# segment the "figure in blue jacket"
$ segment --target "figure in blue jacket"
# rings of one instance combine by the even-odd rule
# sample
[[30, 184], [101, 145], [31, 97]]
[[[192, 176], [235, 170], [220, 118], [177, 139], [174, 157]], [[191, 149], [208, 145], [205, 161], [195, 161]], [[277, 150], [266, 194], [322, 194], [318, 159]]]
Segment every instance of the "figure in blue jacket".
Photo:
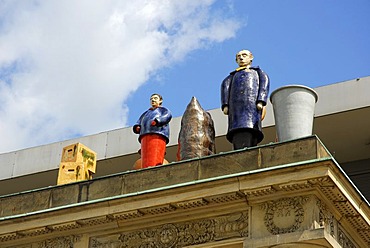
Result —
[[137, 122], [133, 127], [133, 132], [140, 135], [138, 139], [141, 144], [141, 154], [142, 168], [163, 164], [166, 146], [169, 141], [169, 123], [172, 117], [171, 112], [166, 108], [162, 106], [163, 99], [161, 95], [157, 94], [152, 94], [150, 100], [151, 104], [151, 108], [150, 108], [142, 114]]
[[262, 71], [259, 67], [252, 67], [253, 56], [251, 52], [247, 50], [242, 50], [236, 54], [236, 62], [238, 63], [239, 67], [224, 79], [221, 86], [221, 108], [224, 114], [228, 116], [228, 127], [227, 138], [233, 145], [234, 150], [254, 146], [263, 140], [263, 136], [261, 124], [262, 111], [267, 102], [269, 90], [269, 79], [267, 74]]

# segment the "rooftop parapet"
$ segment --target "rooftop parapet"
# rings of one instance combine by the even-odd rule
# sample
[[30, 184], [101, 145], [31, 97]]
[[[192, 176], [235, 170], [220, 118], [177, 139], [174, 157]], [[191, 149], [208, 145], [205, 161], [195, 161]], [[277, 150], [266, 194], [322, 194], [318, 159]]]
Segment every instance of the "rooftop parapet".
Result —
[[152, 191], [183, 184], [199, 182], [203, 180], [211, 180], [215, 178], [232, 176], [241, 173], [253, 173], [265, 170], [270, 170], [280, 166], [286, 166], [294, 164], [302, 164], [323, 159], [331, 159], [331, 156], [321, 142], [315, 135], [307, 138], [299, 139], [289, 142], [275, 143], [252, 148], [228, 152], [195, 159], [187, 160], [143, 170], [125, 172], [90, 180], [39, 189], [0, 197], [0, 216], [2, 217], [30, 213], [54, 208], [62, 206], [67, 207], [72, 204], [87, 203], [94, 200], [104, 200], [110, 197], [122, 197], [126, 195], [135, 194], [139, 192]]

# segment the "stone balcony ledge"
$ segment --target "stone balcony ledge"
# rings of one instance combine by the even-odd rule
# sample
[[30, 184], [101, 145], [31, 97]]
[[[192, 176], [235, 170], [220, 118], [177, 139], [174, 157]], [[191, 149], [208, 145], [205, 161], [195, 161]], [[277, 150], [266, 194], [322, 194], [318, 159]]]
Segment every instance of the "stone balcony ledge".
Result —
[[306, 163], [311, 160], [333, 159], [319, 139], [315, 136], [308, 137], [287, 142], [273, 143], [257, 147], [222, 153], [200, 158], [182, 161], [160, 166], [153, 167], [136, 171], [130, 171], [79, 182], [39, 189], [0, 197], [0, 217], [6, 217], [22, 215], [49, 209], [64, 207], [71, 205], [82, 203], [86, 204], [93, 201], [105, 200], [112, 197], [121, 197], [139, 194], [139, 192], [158, 190], [165, 188], [188, 184], [199, 183], [205, 180], [210, 180], [214, 178], [223, 177], [234, 176], [239, 173], [251, 173], [266, 169], [270, 170], [276, 167], [275, 169], [292, 164]]

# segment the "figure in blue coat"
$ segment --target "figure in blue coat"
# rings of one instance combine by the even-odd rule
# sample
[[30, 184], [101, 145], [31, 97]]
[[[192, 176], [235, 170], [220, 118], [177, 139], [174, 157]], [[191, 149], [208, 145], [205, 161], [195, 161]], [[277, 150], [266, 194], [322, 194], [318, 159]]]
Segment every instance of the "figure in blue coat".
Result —
[[141, 154], [142, 168], [159, 165], [163, 164], [166, 146], [169, 141], [169, 123], [172, 117], [171, 112], [166, 108], [162, 106], [163, 99], [161, 95], [157, 94], [152, 94], [150, 98], [151, 106], [149, 109], [142, 114], [137, 122], [133, 127], [133, 132], [140, 135], [138, 139], [141, 144]]
[[236, 62], [238, 63], [239, 67], [224, 79], [221, 86], [221, 108], [224, 114], [228, 116], [228, 127], [227, 138], [233, 145], [234, 150], [254, 146], [263, 140], [263, 136], [261, 124], [262, 111], [267, 102], [269, 90], [269, 79], [267, 74], [262, 71], [259, 67], [252, 67], [253, 56], [251, 52], [247, 50], [242, 50], [236, 54]]

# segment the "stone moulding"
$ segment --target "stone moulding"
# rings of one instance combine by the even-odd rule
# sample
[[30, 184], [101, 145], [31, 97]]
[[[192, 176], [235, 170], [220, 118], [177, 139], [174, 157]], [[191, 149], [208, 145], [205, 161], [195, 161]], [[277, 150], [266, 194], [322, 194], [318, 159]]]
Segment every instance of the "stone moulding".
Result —
[[251, 190], [246, 190], [242, 192], [249, 198], [256, 198], [258, 197], [270, 195], [276, 192], [277, 190], [272, 186], [268, 186], [264, 187]]
[[121, 213], [117, 213], [110, 215], [112, 219], [123, 220], [127, 220], [131, 219], [138, 218], [144, 215], [145, 214], [138, 210], [132, 210], [134, 211], [130, 211]]
[[38, 228], [26, 230], [18, 232], [17, 234], [23, 236], [36, 236], [49, 233], [53, 231], [50, 228], [46, 227], [40, 227], [42, 228]]
[[176, 202], [176, 206], [177, 208], [188, 209], [192, 208], [197, 207], [205, 206], [209, 204], [209, 203], [210, 202], [203, 198], [198, 198], [200, 199], [196, 199], [188, 201], [177, 203]]

